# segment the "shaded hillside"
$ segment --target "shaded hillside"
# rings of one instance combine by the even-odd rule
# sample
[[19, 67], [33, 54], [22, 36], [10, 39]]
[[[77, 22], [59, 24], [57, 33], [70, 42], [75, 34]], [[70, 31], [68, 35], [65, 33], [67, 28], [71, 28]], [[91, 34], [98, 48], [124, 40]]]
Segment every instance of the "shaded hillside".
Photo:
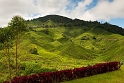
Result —
[[[100, 22], [96, 21], [86, 21], [78, 19], [74, 18], [76, 19], [72, 19], [67, 17], [56, 15], [48, 15], [46, 16], [37, 18], [30, 21], [28, 21], [30, 27], [32, 27], [34, 23], [35, 27], [46, 27], [44, 28], [52, 27], [56, 27], [60, 26], [58, 27], [62, 26], [67, 27], [76, 26], [80, 27], [78, 26], [86, 26], [90, 28], [94, 27], [97, 28], [101, 28], [109, 32], [111, 32], [117, 34], [124, 35], [124, 29], [121, 27], [114, 25], [110, 24], [106, 22], [102, 24]], [[49, 26], [49, 22], [48, 24], [46, 23], [48, 20], [51, 21], [52, 25]]]
[[50, 20], [57, 23], [67, 23], [72, 21], [72, 19], [62, 16], [56, 15], [46, 15], [48, 16], [40, 17], [37, 19], [34, 20], [38, 20], [42, 22], [46, 22], [46, 21]]

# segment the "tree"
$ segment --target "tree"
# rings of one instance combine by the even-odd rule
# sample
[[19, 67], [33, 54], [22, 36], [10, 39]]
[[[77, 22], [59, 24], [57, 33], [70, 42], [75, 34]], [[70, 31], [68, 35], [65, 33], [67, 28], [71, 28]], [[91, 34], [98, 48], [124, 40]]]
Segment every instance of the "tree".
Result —
[[27, 30], [27, 24], [25, 20], [25, 19], [18, 15], [17, 15], [13, 17], [11, 21], [10, 21], [8, 25], [13, 32], [14, 33], [15, 43], [15, 52], [16, 66], [16, 77], [18, 74], [18, 58], [17, 60], [18, 56], [18, 46], [19, 40], [24, 32]]
[[11, 80], [12, 75], [10, 74], [12, 74], [11, 71], [10, 61], [11, 63], [10, 58], [10, 52], [9, 51], [12, 46], [12, 43], [13, 35], [11, 31], [8, 27], [6, 27], [0, 30], [0, 49], [5, 49], [5, 55], [7, 56], [8, 62], [9, 78]]

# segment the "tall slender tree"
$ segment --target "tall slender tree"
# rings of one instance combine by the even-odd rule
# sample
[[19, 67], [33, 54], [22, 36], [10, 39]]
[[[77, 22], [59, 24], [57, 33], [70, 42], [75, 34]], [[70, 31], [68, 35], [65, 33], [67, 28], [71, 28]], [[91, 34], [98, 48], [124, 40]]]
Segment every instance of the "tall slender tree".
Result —
[[8, 25], [13, 32], [14, 33], [15, 41], [15, 54], [16, 68], [16, 77], [18, 74], [18, 46], [19, 40], [24, 32], [27, 30], [27, 24], [25, 20], [25, 19], [18, 15], [17, 15], [13, 17], [11, 21], [10, 21]]
[[8, 27], [6, 27], [0, 30], [0, 49], [4, 49], [5, 51], [5, 55], [7, 56], [8, 62], [9, 78], [11, 81], [12, 76], [11, 73], [12, 75], [11, 71], [11, 67], [10, 62], [11, 62], [10, 57], [10, 51], [9, 51], [12, 46], [13, 35], [11, 31]]

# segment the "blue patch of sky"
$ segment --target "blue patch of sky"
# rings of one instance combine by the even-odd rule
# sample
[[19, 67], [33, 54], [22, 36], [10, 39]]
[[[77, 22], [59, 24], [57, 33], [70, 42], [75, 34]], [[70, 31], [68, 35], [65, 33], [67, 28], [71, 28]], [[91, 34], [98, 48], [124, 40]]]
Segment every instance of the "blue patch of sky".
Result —
[[67, 5], [66, 8], [66, 10], [73, 10], [73, 9], [72, 5]]
[[112, 19], [108, 22], [111, 24], [119, 26], [123, 28], [124, 28], [124, 18], [116, 18]]
[[91, 4], [90, 2], [90, 4], [86, 6], [86, 10], [89, 10], [96, 6], [99, 0], [93, 0]]
[[[86, 10], [92, 9], [92, 8], [96, 6], [99, 0], [93, 0], [91, 4], [90, 2], [90, 4], [86, 6]], [[77, 7], [79, 2], [83, 2], [85, 0], [71, 0], [75, 5], [74, 6], [75, 9], [76, 5]], [[69, 5], [65, 8], [68, 10], [72, 10], [74, 8], [70, 5]], [[109, 0], [111, 1], [113, 0]]]
[[37, 13], [32, 15], [34, 16], [32, 17], [40, 15]]
[[66, 6], [66, 10], [73, 10], [77, 5], [78, 7], [78, 3], [82, 1], [85, 1], [83, 0], [69, 0], [73, 3], [75, 4], [69, 5]]
[[[100, 0], [93, 0], [92, 3], [91, 2], [88, 6], [87, 4], [85, 11], [89, 10], [96, 6], [97, 4]], [[81, 2], [85, 0], [70, 0], [76, 5], [74, 7], [78, 6], [78, 2]], [[73, 9], [71, 5], [69, 5], [65, 8], [68, 10], [72, 10]], [[114, 1], [115, 0], [108, 0], [110, 3]]]
[[35, 17], [41, 14], [36, 13], [34, 14], [28, 14], [29, 17]]
[[33, 0], [34, 5], [37, 6], [37, 0]]
[[79, 4], [77, 3], [85, 0], [83, 0], [72, 0], [72, 2]]
[[109, 2], [113, 2], [115, 0], [109, 0]]
[[[99, 0], [93, 0], [91, 4], [90, 2], [90, 4], [86, 6], [86, 10], [92, 9], [92, 8], [96, 6]], [[77, 7], [79, 2], [83, 2], [85, 0], [71, 0], [75, 5], [74, 6], [75, 9], [76, 5]], [[68, 10], [72, 10], [74, 8], [70, 5], [69, 5], [65, 8]]]
[[[111, 24], [113, 25], [116, 25], [120, 27], [124, 28], [124, 18], [112, 18], [114, 19], [109, 19], [111, 20], [107, 22]], [[98, 20], [98, 23], [99, 21], [102, 25], [103, 24], [107, 21], [103, 20]]]
[[102, 19], [98, 20], [96, 20], [102, 24], [104, 24], [106, 21]]
[[[100, 0], [93, 0], [91, 4], [90, 2], [90, 4], [86, 6], [86, 10], [89, 10], [96, 6], [97, 4]], [[109, 2], [113, 2], [115, 0], [108, 0]]]

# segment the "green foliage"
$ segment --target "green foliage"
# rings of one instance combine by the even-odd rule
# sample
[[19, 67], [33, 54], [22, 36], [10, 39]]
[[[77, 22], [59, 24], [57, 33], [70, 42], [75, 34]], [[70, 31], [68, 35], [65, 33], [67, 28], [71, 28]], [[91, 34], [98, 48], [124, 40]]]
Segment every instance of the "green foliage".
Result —
[[15, 34], [16, 35], [20, 33], [22, 33], [22, 32], [27, 30], [27, 24], [25, 20], [26, 19], [24, 19], [20, 16], [16, 15], [18, 16], [14, 16], [11, 21], [11, 23], [10, 21], [8, 25]]
[[0, 49], [8, 48], [12, 47], [12, 41], [14, 38], [12, 31], [12, 30], [7, 27], [5, 28], [0, 29]]
[[39, 71], [41, 67], [40, 64], [31, 62], [32, 63], [26, 63], [28, 64], [24, 63], [22, 64], [20, 68], [22, 70], [24, 71], [22, 71], [24, 75], [28, 75], [34, 73], [38, 73], [38, 71]]
[[33, 54], [34, 54], [38, 55], [38, 51], [37, 48], [32, 48], [31, 50], [30, 48], [30, 53]]
[[24, 63], [21, 63], [20, 68], [20, 74], [28, 75], [33, 74], [44, 72], [49, 72], [56, 71], [56, 69], [42, 68], [41, 64], [40, 64], [36, 62], [28, 62]]
[[45, 30], [40, 31], [46, 34], [50, 33], [49, 32], [49, 30], [47, 29], [43, 29]]
[[83, 40], [88, 40], [90, 39], [86, 36], [84, 36], [80, 39]]

